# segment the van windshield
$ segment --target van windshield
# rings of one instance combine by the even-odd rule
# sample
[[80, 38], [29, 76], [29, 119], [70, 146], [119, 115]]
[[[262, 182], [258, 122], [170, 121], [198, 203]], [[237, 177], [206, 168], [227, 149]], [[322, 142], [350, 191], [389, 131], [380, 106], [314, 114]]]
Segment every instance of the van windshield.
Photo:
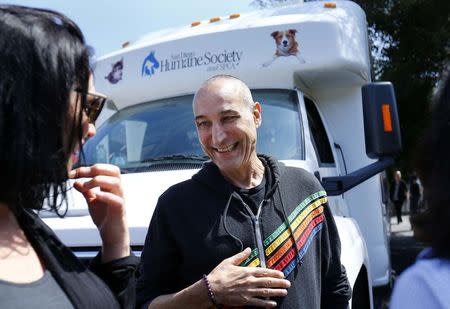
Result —
[[[200, 163], [208, 159], [204, 154], [198, 141], [192, 108], [193, 94], [179, 97], [168, 98], [144, 103], [126, 108], [118, 112], [97, 129], [97, 134], [84, 145], [84, 156], [79, 165], [89, 165], [97, 163], [109, 163], [117, 165], [125, 172], [145, 170], [155, 164], [196, 162]], [[262, 124], [258, 131], [257, 152], [271, 155], [281, 160], [296, 159], [303, 159], [303, 141], [298, 104], [295, 91], [289, 90], [252, 90], [254, 100], [262, 103]]]

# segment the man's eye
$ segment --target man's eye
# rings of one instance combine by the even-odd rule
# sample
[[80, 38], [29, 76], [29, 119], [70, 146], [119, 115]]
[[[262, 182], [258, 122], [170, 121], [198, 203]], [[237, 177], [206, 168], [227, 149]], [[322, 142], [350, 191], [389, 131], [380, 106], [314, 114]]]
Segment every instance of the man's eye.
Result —
[[238, 118], [240, 117], [236, 115], [232, 115], [234, 116], [225, 116], [223, 119], [224, 122], [229, 122], [233, 121]]
[[203, 128], [207, 126], [207, 122], [205, 121], [200, 121], [202, 122], [198, 122], [196, 123], [198, 128]]

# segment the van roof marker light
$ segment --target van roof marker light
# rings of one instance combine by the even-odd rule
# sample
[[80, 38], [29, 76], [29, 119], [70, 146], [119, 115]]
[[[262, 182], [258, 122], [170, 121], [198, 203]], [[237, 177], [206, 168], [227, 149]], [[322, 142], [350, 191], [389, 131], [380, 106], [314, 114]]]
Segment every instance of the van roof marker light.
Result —
[[239, 16], [241, 15], [237, 13], [235, 14], [231, 14], [229, 17], [229, 19], [233, 19], [241, 17]]
[[191, 27], [194, 27], [199, 25], [202, 23], [199, 21], [195, 21], [191, 23]]
[[127, 41], [122, 44], [122, 48], [124, 48], [130, 45], [130, 43], [131, 42]]
[[389, 104], [382, 104], [382, 114], [383, 120], [384, 132], [391, 132], [393, 131], [392, 124], [391, 113]]
[[210, 23], [212, 23], [217, 22], [221, 20], [220, 17], [214, 17], [210, 19]]
[[325, 3], [324, 6], [324, 8], [336, 8], [336, 4], [334, 3]]

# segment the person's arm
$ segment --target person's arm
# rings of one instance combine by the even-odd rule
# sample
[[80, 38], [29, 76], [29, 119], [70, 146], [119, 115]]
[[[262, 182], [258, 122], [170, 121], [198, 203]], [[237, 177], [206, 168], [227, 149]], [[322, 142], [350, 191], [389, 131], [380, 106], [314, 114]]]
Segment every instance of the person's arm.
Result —
[[176, 293], [161, 295], [152, 300], [147, 307], [142, 307], [142, 309], [146, 308], [150, 309], [157, 308], [200, 308], [209, 308], [212, 304], [208, 297], [208, 292], [205, 284], [200, 280], [192, 285]]
[[402, 180], [401, 183], [402, 188], [403, 202], [409, 199], [409, 192], [410, 194], [408, 187], [408, 186], [405, 181]]
[[140, 259], [133, 255], [103, 263], [102, 264], [101, 252], [90, 262], [89, 269], [105, 282], [114, 294], [119, 302], [122, 308], [135, 308], [136, 298], [135, 294], [136, 286], [135, 272]]
[[[284, 279], [283, 273], [279, 271], [268, 269], [252, 267], [242, 267], [238, 265], [250, 256], [251, 250], [248, 248], [243, 251], [223, 261], [206, 277], [217, 304], [231, 306], [252, 306], [270, 308], [276, 307], [278, 303], [267, 298], [286, 296], [288, 292], [286, 289], [290, 287], [290, 282]], [[204, 279], [200, 279], [192, 285], [178, 292], [166, 295], [162, 295], [154, 299], [147, 308], [150, 309], [157, 309], [196, 308], [208, 308], [213, 305], [212, 301], [208, 294], [208, 288]]]
[[81, 167], [71, 171], [68, 176], [73, 179], [84, 178], [91, 178], [86, 182], [78, 181], [74, 181], [74, 188], [84, 195], [86, 200], [92, 220], [98, 229], [102, 240], [102, 262], [107, 262], [126, 257], [130, 255], [130, 240], [125, 209], [125, 201], [120, 176], [120, 169], [114, 165], [106, 164], [97, 164], [87, 167]]
[[341, 248], [340, 241], [336, 225], [327, 203], [324, 207], [324, 211], [326, 223], [326, 227], [323, 232], [324, 233], [322, 243], [322, 263], [323, 267], [322, 286], [322, 308], [326, 308], [341, 309], [348, 308], [348, 303], [352, 295], [352, 290], [349, 283], [344, 266], [341, 264], [340, 255]]
[[102, 241], [102, 249], [98, 256], [93, 259], [89, 268], [107, 284], [118, 300], [122, 308], [134, 308], [135, 304], [135, 271], [138, 263], [138, 259], [132, 255], [130, 257], [130, 241], [128, 227], [125, 212], [125, 203], [120, 176], [120, 169], [116, 166], [105, 164], [98, 164], [88, 167], [81, 167], [74, 170], [69, 173], [69, 177], [76, 179], [79, 178], [91, 178], [85, 182], [79, 181], [75, 181], [74, 186], [85, 198], [88, 205], [89, 211], [94, 223], [98, 228]]

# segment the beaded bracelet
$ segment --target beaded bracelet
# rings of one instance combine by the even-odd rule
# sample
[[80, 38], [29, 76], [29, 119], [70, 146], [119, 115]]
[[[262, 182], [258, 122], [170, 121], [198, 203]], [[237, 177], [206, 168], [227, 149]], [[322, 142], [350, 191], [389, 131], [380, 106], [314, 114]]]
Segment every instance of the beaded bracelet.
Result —
[[203, 275], [203, 281], [204, 281], [208, 291], [208, 296], [210, 300], [213, 305], [213, 308], [219, 308], [218, 304], [217, 304], [215, 296], [211, 288], [210, 284], [206, 275], [204, 273]]

